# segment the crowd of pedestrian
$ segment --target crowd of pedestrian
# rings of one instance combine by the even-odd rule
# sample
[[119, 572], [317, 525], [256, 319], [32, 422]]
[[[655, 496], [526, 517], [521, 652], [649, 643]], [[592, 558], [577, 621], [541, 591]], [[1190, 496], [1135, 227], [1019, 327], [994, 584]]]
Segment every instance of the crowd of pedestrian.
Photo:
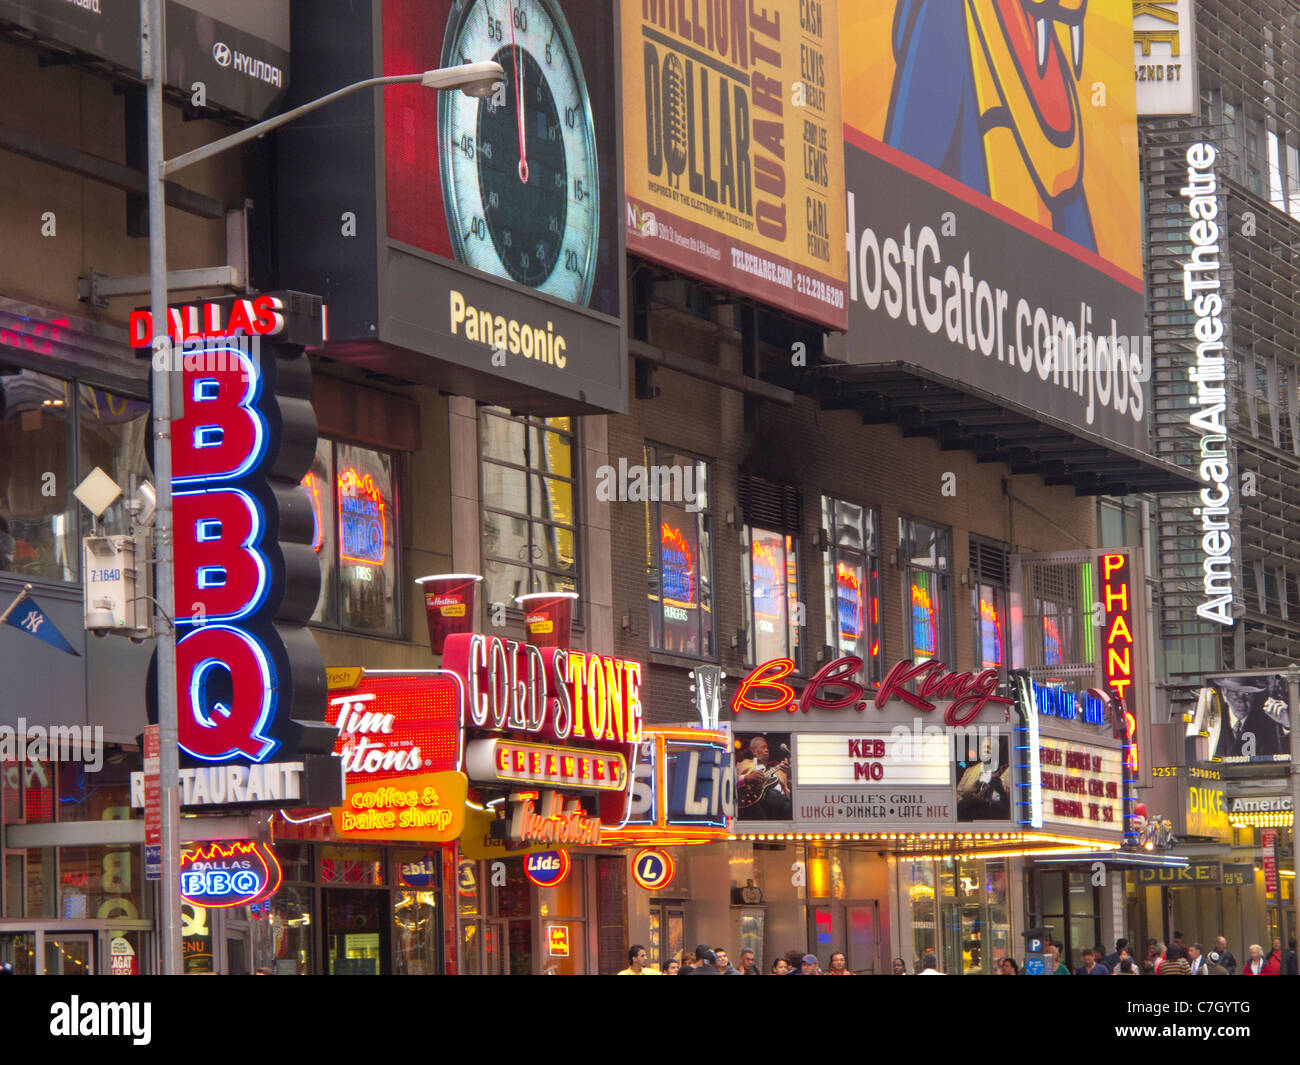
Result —
[[[700, 944], [692, 951], [670, 958], [661, 971], [650, 964], [647, 950], [642, 944], [632, 944], [628, 951], [629, 966], [617, 975], [761, 975], [753, 950], [743, 949], [739, 956], [739, 968], [732, 963], [726, 948]], [[829, 956], [827, 969], [822, 969], [816, 955], [792, 951], [773, 960], [769, 975], [854, 975], [847, 967], [846, 958], [844, 952], [834, 952]]]
[[[1272, 950], [1266, 955], [1259, 944], [1250, 944], [1248, 958], [1240, 965], [1223, 935], [1216, 938], [1214, 949], [1206, 953], [1200, 943], [1184, 944], [1182, 933], [1176, 931], [1171, 944], [1149, 938], [1143, 958], [1134, 958], [1126, 938], [1116, 939], [1115, 950], [1107, 954], [1099, 947], [1083, 947], [1078, 956], [1080, 964], [1073, 969], [1073, 975], [1297, 975], [1296, 939], [1290, 940], [1290, 949], [1283, 954], [1280, 939], [1272, 939]], [[618, 975], [761, 975], [753, 950], [741, 950], [738, 967], [732, 963], [726, 948], [700, 944], [694, 950], [668, 960], [662, 972], [650, 964], [645, 946], [634, 943], [628, 950], [629, 967]], [[773, 960], [768, 971], [770, 975], [852, 975], [843, 952], [832, 952], [824, 970], [817, 956], [793, 950]], [[1043, 970], [1046, 975], [1070, 975], [1072, 971], [1062, 957], [1061, 945], [1051, 942], [1049, 937], [1043, 952]], [[913, 968], [917, 975], [942, 975], [935, 953], [926, 953]], [[1005, 957], [996, 962], [996, 975], [1022, 975], [1026, 969], [1013, 957]], [[909, 965], [898, 956], [891, 962], [891, 975], [909, 975]]]

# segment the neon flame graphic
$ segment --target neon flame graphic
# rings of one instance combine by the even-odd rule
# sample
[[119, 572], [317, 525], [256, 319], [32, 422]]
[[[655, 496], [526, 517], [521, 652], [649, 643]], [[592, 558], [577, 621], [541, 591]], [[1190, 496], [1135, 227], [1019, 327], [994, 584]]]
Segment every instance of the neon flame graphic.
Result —
[[385, 501], [371, 474], [362, 475], [354, 468], [348, 468], [338, 474], [338, 506], [340, 526], [340, 556], [343, 561], [372, 566], [383, 566], [386, 554]]
[[1001, 619], [998, 614], [995, 604], [981, 597], [979, 603], [981, 621], [982, 647], [982, 668], [999, 668], [1003, 663], [1003, 639]]
[[839, 562], [836, 569], [837, 601], [840, 636], [846, 640], [858, 640], [862, 634], [862, 596], [860, 580], [852, 568], [844, 563]]
[[[269, 843], [242, 839], [226, 844], [216, 840], [206, 847], [202, 845], [182, 852], [180, 864], [182, 898], [205, 908], [228, 908], [253, 905], [273, 895], [282, 883], [282, 869]], [[210, 868], [213, 864], [220, 866], [215, 872], [224, 878], [221, 885], [216, 884]], [[202, 870], [209, 875], [195, 875], [196, 870]]]
[[772, 546], [765, 542], [755, 540], [752, 545], [752, 554], [754, 577], [753, 597], [755, 615], [779, 621], [784, 588], [781, 562]]
[[320, 480], [314, 471], [309, 471], [300, 484], [308, 494], [312, 508], [314, 523], [312, 542], [312, 550], [318, 554], [322, 549], [324, 540], [323, 509]]
[[689, 544], [683, 532], [664, 522], [661, 527], [662, 595], [664, 602], [689, 608], [694, 606], [695, 581], [693, 559]]

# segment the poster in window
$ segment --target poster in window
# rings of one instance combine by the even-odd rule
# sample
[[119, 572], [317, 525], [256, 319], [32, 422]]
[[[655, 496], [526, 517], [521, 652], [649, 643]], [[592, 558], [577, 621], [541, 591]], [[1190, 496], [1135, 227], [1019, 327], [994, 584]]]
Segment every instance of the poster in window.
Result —
[[660, 575], [664, 649], [692, 654], [700, 654], [698, 610], [699, 606], [700, 550], [694, 516], [673, 514], [665, 508], [666, 518], [660, 524]]
[[992, 587], [981, 584], [978, 596], [979, 627], [981, 650], [981, 669], [999, 668], [1004, 664], [1003, 639], [1003, 618], [1000, 608], [1000, 598]]
[[786, 821], [792, 818], [791, 734], [787, 733], [737, 733], [733, 741], [737, 786], [737, 816], [740, 821]]
[[981, 821], [1004, 821], [1010, 819], [1011, 774], [1009, 737], [982, 732], [979, 736], [965, 737], [959, 734], [955, 738], [955, 759], [958, 783], [956, 788], [958, 821], [962, 823]]
[[927, 574], [915, 574], [911, 588], [912, 612], [912, 643], [913, 653], [915, 657], [934, 658], [938, 653], [938, 631], [937, 606], [933, 597], [933, 578]]
[[863, 572], [862, 567], [839, 561], [836, 566], [835, 594], [836, 598], [838, 633], [842, 648], [855, 644], [862, 637], [864, 630], [864, 615]]

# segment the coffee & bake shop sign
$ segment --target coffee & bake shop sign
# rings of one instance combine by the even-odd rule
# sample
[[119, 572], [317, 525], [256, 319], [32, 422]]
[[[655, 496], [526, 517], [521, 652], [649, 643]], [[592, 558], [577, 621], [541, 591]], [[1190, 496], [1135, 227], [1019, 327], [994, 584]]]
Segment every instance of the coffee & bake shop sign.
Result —
[[442, 664], [463, 682], [465, 694], [462, 722], [465, 739], [465, 769], [477, 791], [507, 797], [505, 824], [509, 840], [535, 842], [537, 836], [554, 835], [548, 842], [580, 846], [604, 827], [615, 827], [626, 821], [629, 788], [642, 735], [641, 664], [598, 653], [520, 643], [494, 636], [466, 633], [447, 637]]
[[937, 661], [896, 663], [875, 691], [861, 683], [862, 659], [848, 656], [831, 662], [815, 673], [799, 691], [789, 681], [794, 663], [779, 659], [756, 668], [738, 685], [733, 701], [737, 829], [824, 832], [903, 832], [941, 831], [961, 825], [1009, 828], [1013, 780], [1009, 699], [1000, 694], [998, 671], [958, 672]]

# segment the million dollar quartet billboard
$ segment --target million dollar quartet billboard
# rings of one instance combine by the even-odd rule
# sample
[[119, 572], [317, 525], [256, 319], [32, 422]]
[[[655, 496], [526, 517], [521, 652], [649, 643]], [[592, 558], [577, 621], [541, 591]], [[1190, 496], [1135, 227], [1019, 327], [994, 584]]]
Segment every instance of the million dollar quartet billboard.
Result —
[[837, 0], [711, 0], [686, 4], [673, 0], [628, 0], [623, 4], [622, 35], [627, 250], [754, 298], [841, 332], [847, 326], [843, 172]]
[[1146, 450], [1147, 377], [1142, 361], [1143, 295], [1133, 56], [1133, 5], [1127, 0], [1051, 3], [985, 0], [954, 4], [932, 0], [879, 0], [840, 6], [847, 212], [850, 364], [906, 364], [1095, 438]]

